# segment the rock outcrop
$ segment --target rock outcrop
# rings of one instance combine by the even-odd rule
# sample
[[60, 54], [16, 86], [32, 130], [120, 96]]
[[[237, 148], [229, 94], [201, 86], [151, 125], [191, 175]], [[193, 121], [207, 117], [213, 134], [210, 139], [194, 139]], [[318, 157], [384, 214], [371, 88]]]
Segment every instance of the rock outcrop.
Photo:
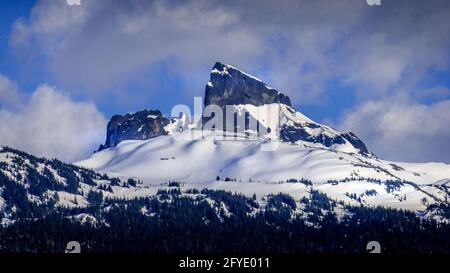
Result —
[[169, 119], [164, 117], [159, 110], [143, 110], [132, 114], [120, 115], [113, 116], [107, 126], [107, 134], [105, 144], [99, 147], [99, 151], [108, 148], [115, 146], [124, 140], [145, 140], [162, 135], [166, 135], [169, 133], [163, 128], [170, 123]]
[[268, 86], [260, 80], [237, 69], [232, 66], [216, 62], [211, 72], [209, 81], [206, 86], [205, 95], [205, 106], [212, 104], [220, 106], [231, 105], [248, 104], [257, 106], [274, 103], [280, 103], [292, 106], [289, 97]]

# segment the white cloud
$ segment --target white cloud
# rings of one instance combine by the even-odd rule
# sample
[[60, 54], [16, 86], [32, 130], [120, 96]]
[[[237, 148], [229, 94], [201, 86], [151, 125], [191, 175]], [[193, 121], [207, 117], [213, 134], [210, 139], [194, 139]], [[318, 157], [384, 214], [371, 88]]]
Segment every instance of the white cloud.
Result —
[[377, 155], [385, 159], [418, 162], [435, 161], [450, 162], [450, 100], [442, 101], [431, 105], [427, 105], [415, 103], [405, 98], [397, 98], [390, 101], [369, 101], [364, 103], [344, 116], [338, 127], [354, 131], [360, 137], [367, 143], [370, 150], [375, 151]]
[[211, 66], [218, 59], [234, 62], [249, 60], [260, 53], [260, 39], [245, 26], [241, 28], [235, 25], [239, 22], [234, 14], [226, 8], [210, 4], [206, 1], [190, 1], [174, 3], [167, 1], [87, 1], [78, 8], [66, 5], [61, 1], [43, 1], [37, 3], [28, 19], [23, 18], [17, 21], [12, 29], [11, 46], [23, 54], [36, 54], [36, 49], [45, 56], [45, 65], [60, 83], [78, 85], [99, 91], [113, 87], [140, 73], [150, 67], [170, 60], [171, 68], [193, 73], [203, 65]]
[[17, 85], [10, 80], [4, 76], [0, 74], [0, 108], [3, 107], [12, 107], [20, 103], [21, 99], [21, 95], [19, 93]]
[[39, 156], [53, 157], [69, 161], [72, 161], [83, 158], [90, 154], [96, 146], [103, 141], [106, 125], [106, 121], [103, 115], [99, 112], [94, 104], [82, 102], [75, 102], [67, 95], [61, 93], [47, 85], [42, 85], [31, 95], [30, 99], [21, 105], [17, 106], [16, 110], [9, 110], [5, 108], [0, 108], [0, 144], [9, 146], [26, 151]]
[[415, 96], [419, 99], [441, 100], [450, 99], [450, 89], [446, 87], [442, 86], [437, 86], [429, 88], [420, 90], [418, 90], [415, 94]]

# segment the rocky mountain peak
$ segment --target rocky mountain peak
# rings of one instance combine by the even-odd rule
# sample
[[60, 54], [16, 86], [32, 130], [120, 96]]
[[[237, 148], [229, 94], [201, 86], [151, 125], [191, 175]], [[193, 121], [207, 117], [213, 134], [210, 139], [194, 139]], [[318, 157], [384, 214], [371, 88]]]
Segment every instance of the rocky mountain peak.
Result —
[[205, 106], [207, 105], [214, 104], [219, 106], [248, 104], [257, 106], [274, 103], [280, 103], [291, 106], [291, 102], [289, 97], [270, 87], [260, 80], [229, 65], [218, 62], [216, 62], [211, 71], [209, 80], [206, 86], [205, 95]]
[[124, 140], [143, 140], [152, 138], [158, 136], [168, 134], [164, 127], [170, 123], [169, 119], [163, 116], [159, 110], [146, 110], [139, 111], [135, 113], [123, 115], [116, 115], [112, 117], [107, 127], [107, 134], [105, 144], [99, 147], [99, 151], [108, 148], [115, 146]]
[[[328, 148], [338, 149], [345, 149], [363, 154], [370, 154], [366, 146], [358, 137], [351, 133], [345, 133], [339, 132], [327, 126], [314, 122], [293, 108], [289, 97], [266, 85], [263, 81], [227, 64], [216, 62], [212, 69], [205, 91], [205, 106], [216, 105], [220, 107], [231, 106], [228, 110], [235, 111], [235, 119], [228, 119], [227, 115], [222, 118], [222, 124], [216, 124], [214, 128], [223, 130], [246, 134], [252, 131], [249, 124], [256, 124], [256, 133], [258, 137], [271, 135], [271, 137], [287, 142], [298, 144], [302, 142], [320, 144]], [[165, 135], [180, 131], [188, 127], [187, 122], [180, 118], [171, 120], [163, 116], [159, 110], [144, 110], [131, 114], [113, 116], [108, 124], [105, 144], [100, 146], [99, 151], [108, 148], [113, 147], [125, 140], [147, 140], [158, 136]], [[277, 104], [278, 110], [274, 117], [279, 117], [272, 120], [270, 111], [271, 104]], [[246, 120], [242, 127], [235, 120], [240, 115]], [[202, 120], [203, 125], [213, 117], [205, 115]], [[260, 111], [253, 109], [256, 105]], [[275, 124], [269, 124], [269, 120], [273, 123]]]

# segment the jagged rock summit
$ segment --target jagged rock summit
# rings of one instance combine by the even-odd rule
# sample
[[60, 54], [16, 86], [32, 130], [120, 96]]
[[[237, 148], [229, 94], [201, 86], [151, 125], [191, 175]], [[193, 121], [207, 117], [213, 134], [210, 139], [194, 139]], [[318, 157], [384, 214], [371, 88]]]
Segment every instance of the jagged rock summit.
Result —
[[107, 131], [105, 144], [99, 147], [99, 151], [115, 146], [124, 140], [144, 140], [163, 135], [167, 135], [168, 132], [163, 128], [171, 122], [168, 118], [164, 117], [159, 110], [148, 110], [146, 109], [132, 114], [120, 115], [116, 115], [112, 117], [107, 126]]
[[274, 103], [281, 103], [291, 107], [291, 102], [289, 97], [270, 87], [257, 78], [239, 70], [232, 66], [218, 62], [216, 62], [210, 74], [210, 79], [206, 85], [205, 96], [205, 106], [212, 104], [220, 106], [231, 105], [245, 105], [245, 104], [257, 106]]
[[[217, 105], [223, 108], [226, 106], [232, 106], [231, 111], [235, 112], [237, 116], [245, 119], [245, 126], [240, 126], [233, 120], [227, 120], [224, 116], [224, 125], [222, 129], [224, 130], [242, 133], [248, 133], [248, 123], [255, 122], [257, 125], [257, 136], [264, 134], [272, 139], [277, 139], [285, 142], [296, 143], [303, 142], [317, 144], [330, 148], [369, 155], [371, 155], [366, 146], [356, 135], [351, 132], [339, 132], [328, 126], [317, 123], [313, 121], [294, 109], [288, 96], [280, 92], [273, 88], [267, 86], [264, 82], [257, 78], [239, 70], [231, 65], [216, 62], [210, 74], [210, 79], [206, 85], [205, 94], [205, 106], [212, 105]], [[226, 126], [234, 122], [234, 125]], [[230, 107], [226, 110], [230, 112]]]

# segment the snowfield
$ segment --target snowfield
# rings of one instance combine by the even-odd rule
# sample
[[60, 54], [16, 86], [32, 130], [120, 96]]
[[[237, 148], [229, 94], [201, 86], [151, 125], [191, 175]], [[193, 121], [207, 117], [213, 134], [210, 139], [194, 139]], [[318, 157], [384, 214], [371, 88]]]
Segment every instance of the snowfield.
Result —
[[245, 139], [241, 137], [236, 140], [223, 138], [222, 133], [212, 131], [200, 133], [191, 130], [167, 136], [161, 136], [143, 141], [123, 141], [118, 146], [94, 154], [88, 159], [76, 162], [77, 165], [120, 176], [138, 177], [148, 184], [160, 183], [164, 181], [175, 181], [199, 183], [215, 181], [217, 177], [236, 179], [241, 181], [275, 182], [301, 178], [308, 179], [317, 184], [346, 179], [357, 180], [368, 178], [383, 180], [406, 180], [422, 185], [431, 185], [440, 181], [450, 178], [450, 166], [443, 163], [404, 163], [387, 161], [352, 153], [348, 153], [322, 148], [310, 147], [308, 142], [294, 144], [272, 141], [278, 149], [266, 151], [263, 146], [269, 144], [263, 140]]
[[[380, 205], [388, 207], [422, 210], [426, 209], [426, 205], [445, 200], [448, 194], [443, 181], [450, 179], [450, 166], [442, 163], [404, 163], [381, 160], [373, 156], [369, 156], [313, 146], [309, 143], [300, 141], [294, 144], [259, 138], [246, 138], [241, 135], [223, 137], [223, 132], [206, 131], [202, 132], [192, 129], [166, 136], [162, 136], [142, 141], [123, 141], [116, 147], [97, 152], [87, 159], [75, 164], [120, 177], [131, 177], [140, 179], [144, 184], [143, 190], [154, 192], [149, 188], [156, 188], [169, 181], [177, 181], [183, 183], [185, 188], [198, 188], [223, 189], [235, 192], [240, 192], [250, 196], [254, 194], [261, 198], [270, 193], [284, 192], [299, 198], [308, 194], [309, 187], [301, 183], [287, 183], [292, 179], [307, 179], [313, 183], [312, 187], [326, 193], [333, 198], [354, 204], [361, 204], [373, 206]], [[400, 187], [387, 193], [385, 182], [389, 180], [409, 181]], [[367, 195], [363, 193], [370, 190], [376, 191], [376, 195]], [[361, 199], [355, 200], [347, 196], [353, 193]], [[265, 149], [270, 145], [277, 149]], [[133, 196], [141, 195], [135, 192]]]

